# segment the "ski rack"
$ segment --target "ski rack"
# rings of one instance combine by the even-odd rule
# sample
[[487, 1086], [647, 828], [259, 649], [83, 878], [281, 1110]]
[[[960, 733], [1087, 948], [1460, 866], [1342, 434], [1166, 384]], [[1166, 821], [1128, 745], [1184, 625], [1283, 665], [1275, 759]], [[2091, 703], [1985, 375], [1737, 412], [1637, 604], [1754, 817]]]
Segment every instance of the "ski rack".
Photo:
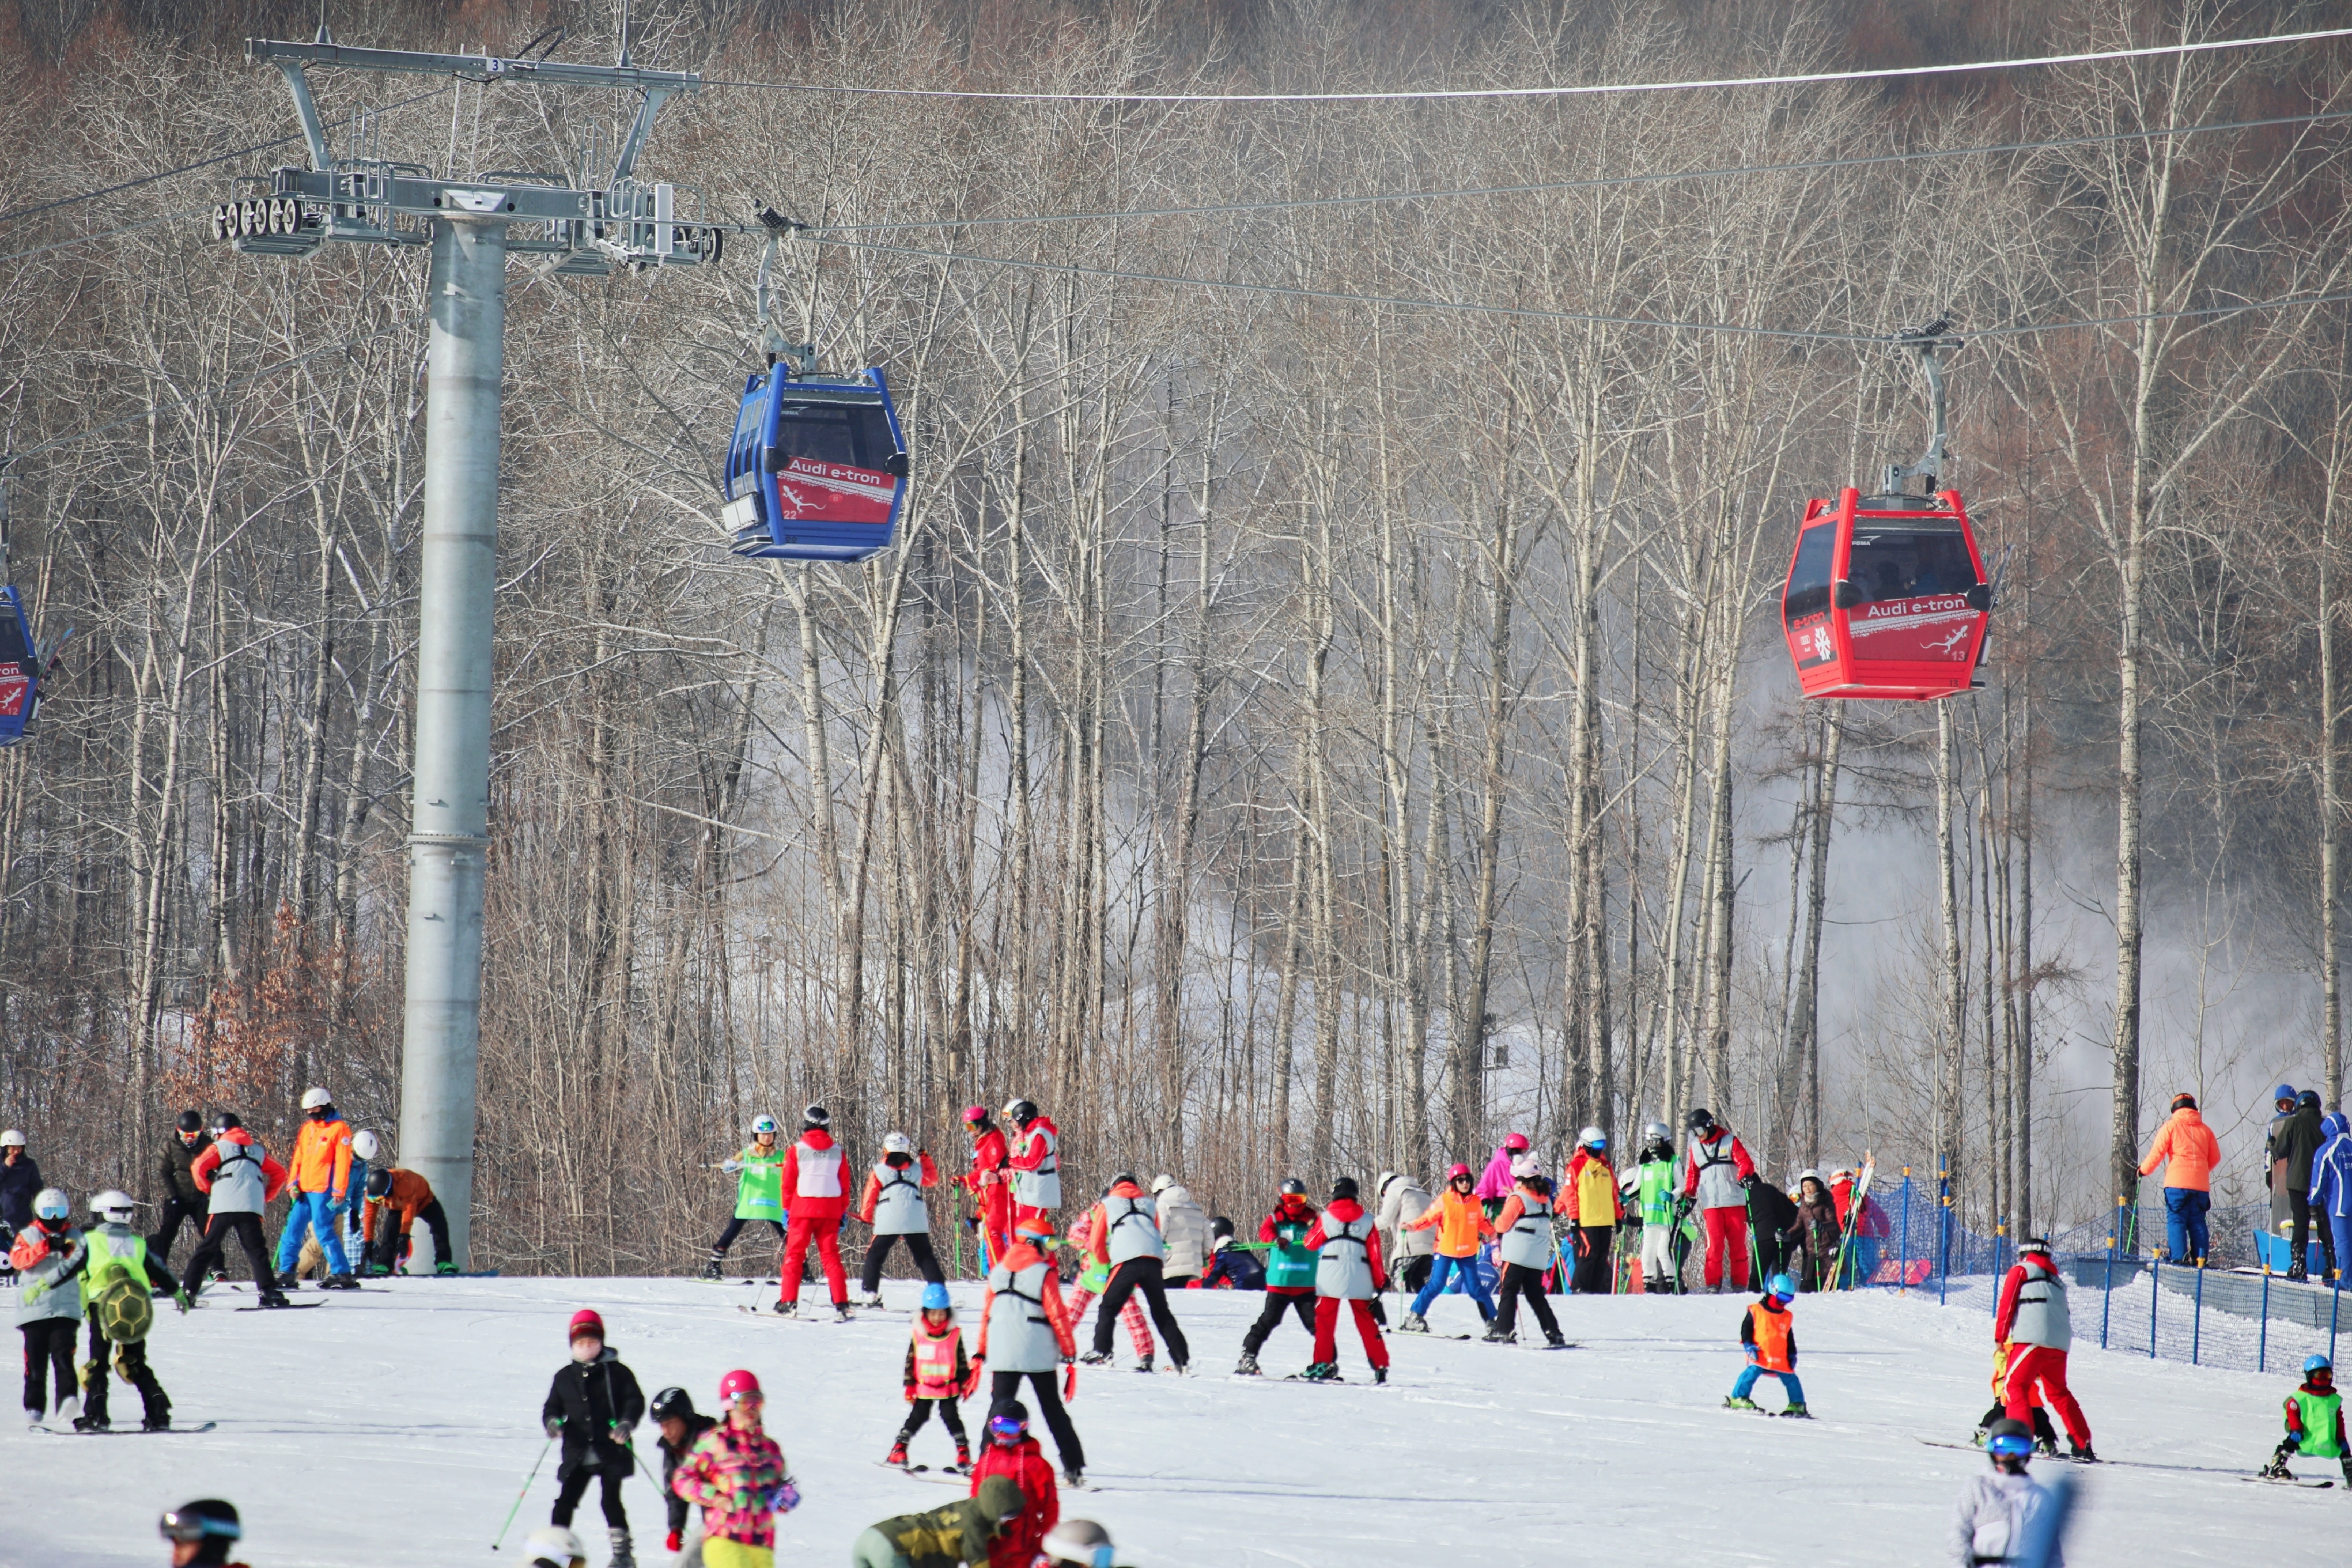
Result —
[[[431, 219], [441, 216], [500, 216], [507, 221], [509, 251], [562, 256], [554, 273], [604, 277], [617, 265], [634, 269], [716, 263], [723, 253], [725, 228], [705, 221], [701, 193], [692, 186], [639, 181], [635, 171], [659, 108], [667, 98], [699, 89], [697, 74], [549, 61], [348, 47], [326, 40], [310, 44], [249, 38], [247, 58], [278, 68], [292, 95], [310, 158], [309, 168], [280, 167], [267, 176], [237, 181], [233, 197], [208, 214], [209, 235], [246, 254], [304, 256], [330, 240], [390, 246], [429, 244]], [[463, 180], [437, 178], [424, 165], [334, 154], [305, 74], [313, 66], [415, 75], [439, 75], [483, 84], [499, 81], [635, 89], [644, 95], [629, 131], [611, 159], [609, 174], [599, 188], [575, 188], [568, 175], [502, 170]], [[582, 178], [585, 185], [593, 157], [583, 149]]]

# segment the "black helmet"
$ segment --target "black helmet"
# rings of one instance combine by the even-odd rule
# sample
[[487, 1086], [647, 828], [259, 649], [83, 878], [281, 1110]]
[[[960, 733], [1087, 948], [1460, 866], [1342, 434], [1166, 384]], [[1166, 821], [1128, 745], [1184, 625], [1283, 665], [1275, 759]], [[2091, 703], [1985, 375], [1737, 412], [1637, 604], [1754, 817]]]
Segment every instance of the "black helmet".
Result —
[[1686, 1114], [1685, 1124], [1688, 1129], [1696, 1132], [1702, 1132], [1711, 1128], [1717, 1124], [1710, 1112], [1704, 1108], [1694, 1108]]
[[199, 1544], [192, 1562], [200, 1564], [226, 1564], [233, 1543], [241, 1538], [241, 1525], [236, 1509], [226, 1500], [207, 1498], [192, 1500], [163, 1514], [158, 1527], [162, 1537], [177, 1544]]
[[1331, 1191], [1332, 1199], [1355, 1199], [1359, 1193], [1358, 1184], [1353, 1177], [1342, 1176], [1334, 1181]]
[[1004, 1108], [1004, 1114], [1018, 1126], [1024, 1127], [1036, 1119], [1039, 1113], [1035, 1104], [1025, 1099], [1015, 1099]]
[[196, 1133], [202, 1131], [202, 1118], [198, 1112], [192, 1109], [180, 1113], [176, 1122], [177, 1130], [182, 1133]]
[[1302, 1179], [1294, 1176], [1285, 1178], [1279, 1189], [1284, 1196], [1304, 1196], [1307, 1190], [1306, 1186]]
[[236, 1113], [225, 1110], [216, 1113], [214, 1124], [215, 1133], [242, 1128], [242, 1122]]
[[1123, 1171], [1115, 1175], [1111, 1179], [1110, 1186], [1114, 1187], [1120, 1184], [1139, 1185], [1138, 1176], [1132, 1171]]
[[692, 1417], [696, 1413], [689, 1396], [684, 1388], [673, 1385], [656, 1393], [648, 1407], [649, 1416], [656, 1422], [676, 1418], [683, 1419]]
[[1233, 1221], [1228, 1217], [1217, 1216], [1211, 1219], [1211, 1230], [1213, 1239], [1231, 1239], [1235, 1233]]
[[2306, 1089], [2300, 1092], [2297, 1098], [2298, 1106], [2318, 1107], [2321, 1103], [2321, 1097], [2315, 1090]]
[[376, 1198], [387, 1197], [391, 1187], [391, 1174], [388, 1168], [379, 1166], [370, 1171], [365, 1180], [364, 1188], [367, 1197]]
[[828, 1127], [830, 1120], [829, 1113], [822, 1104], [811, 1104], [804, 1109], [803, 1115], [804, 1124], [809, 1127], [820, 1128]]

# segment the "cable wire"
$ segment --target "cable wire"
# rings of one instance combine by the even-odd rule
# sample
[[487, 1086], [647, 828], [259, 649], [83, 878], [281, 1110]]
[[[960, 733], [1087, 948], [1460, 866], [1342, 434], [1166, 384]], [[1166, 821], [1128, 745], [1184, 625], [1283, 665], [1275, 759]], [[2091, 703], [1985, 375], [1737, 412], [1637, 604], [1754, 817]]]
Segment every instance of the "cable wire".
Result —
[[[81, 193], [0, 213], [1, 224], [130, 189], [303, 140], [302, 132], [258, 143]], [[445, 86], [362, 113], [383, 113], [451, 90]], [[347, 125], [361, 115], [355, 114], [332, 123], [339, 126]]]
[[842, 95], [1105, 104], [1331, 103], [1591, 97], [1664, 92], [1813, 85], [1911, 78], [2180, 56], [2352, 37], [2352, 26], [2234, 39], [2217, 39], [1985, 61], [1664, 81], [1512, 88], [1374, 90], [1328, 93], [1276, 93], [1055, 92], [876, 87], [822, 83], [760, 82], [723, 78], [706, 79], [705, 87]]
[[212, 209], [206, 207], [175, 212], [124, 225], [113, 229], [88, 234], [0, 255], [1, 264], [138, 231], [184, 219], [203, 216]]

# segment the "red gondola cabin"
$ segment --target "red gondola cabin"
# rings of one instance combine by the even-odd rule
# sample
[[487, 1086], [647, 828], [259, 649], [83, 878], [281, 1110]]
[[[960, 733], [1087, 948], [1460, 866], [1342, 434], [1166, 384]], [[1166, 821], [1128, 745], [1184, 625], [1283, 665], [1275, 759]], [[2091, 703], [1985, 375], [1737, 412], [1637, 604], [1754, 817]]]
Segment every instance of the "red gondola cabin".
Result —
[[1961, 498], [1948, 488], [1932, 497], [1885, 495], [1864, 497], [1849, 486], [1832, 502], [1809, 500], [1785, 587], [1782, 608], [1787, 644], [1806, 697], [1931, 700], [1970, 690], [1988, 633], [1991, 594]]

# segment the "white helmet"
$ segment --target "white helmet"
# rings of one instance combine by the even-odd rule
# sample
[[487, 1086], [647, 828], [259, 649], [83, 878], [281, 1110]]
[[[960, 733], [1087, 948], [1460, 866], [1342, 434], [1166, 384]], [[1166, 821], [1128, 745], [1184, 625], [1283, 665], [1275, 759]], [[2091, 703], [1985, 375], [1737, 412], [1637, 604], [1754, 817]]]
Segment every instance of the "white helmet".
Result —
[[1658, 1121], [1652, 1121], [1645, 1124], [1643, 1129], [1643, 1135], [1645, 1141], [1663, 1141], [1671, 1143], [1671, 1133], [1665, 1123]]
[[128, 1223], [134, 1218], [136, 1204], [129, 1195], [118, 1189], [106, 1189], [93, 1196], [89, 1202], [91, 1212], [111, 1222]]
[[53, 1220], [65, 1219], [70, 1213], [69, 1200], [63, 1189], [47, 1187], [41, 1190], [34, 1200], [33, 1210], [37, 1218]]
[[9, 1128], [0, 1132], [0, 1148], [12, 1147], [23, 1148], [26, 1145], [26, 1136], [20, 1129]]
[[1045, 1537], [1039, 1545], [1045, 1559], [1056, 1565], [1067, 1564], [1076, 1568], [1111, 1568], [1114, 1548], [1108, 1532], [1097, 1522], [1083, 1519], [1063, 1519]]
[[313, 1086], [301, 1096], [300, 1108], [305, 1112], [331, 1105], [332, 1100], [328, 1091], [322, 1087]]
[[773, 1115], [764, 1113], [755, 1117], [751, 1125], [751, 1134], [755, 1136], [777, 1134], [779, 1130], [776, 1119]]
[[1822, 1176], [1818, 1168], [1808, 1167], [1800, 1171], [1795, 1177], [1795, 1184], [1801, 1186], [1803, 1182], [1808, 1179], [1822, 1181]]
[[585, 1548], [576, 1534], [566, 1527], [549, 1525], [533, 1531], [524, 1539], [523, 1549], [527, 1561], [536, 1568], [574, 1568], [574, 1564], [584, 1564], [586, 1557]]
[[1543, 1164], [1532, 1152], [1519, 1154], [1510, 1162], [1510, 1173], [1515, 1179], [1541, 1176]]
[[373, 1163], [377, 1157], [382, 1145], [375, 1132], [364, 1130], [356, 1134], [352, 1141], [354, 1156]]
[[883, 1145], [886, 1154], [909, 1155], [913, 1153], [912, 1140], [902, 1132], [892, 1132], [885, 1137]]
[[[1160, 1194], [1176, 1186], [1174, 1178], [1170, 1175], [1163, 1173], [1157, 1176], [1150, 1186], [1150, 1192], [1154, 1195]], [[1383, 1173], [1384, 1178], [1390, 1173]]]
[[1578, 1138], [1578, 1145], [1582, 1147], [1604, 1146], [1606, 1142], [1605, 1135], [1601, 1128], [1596, 1125], [1587, 1125], [1580, 1130]]

